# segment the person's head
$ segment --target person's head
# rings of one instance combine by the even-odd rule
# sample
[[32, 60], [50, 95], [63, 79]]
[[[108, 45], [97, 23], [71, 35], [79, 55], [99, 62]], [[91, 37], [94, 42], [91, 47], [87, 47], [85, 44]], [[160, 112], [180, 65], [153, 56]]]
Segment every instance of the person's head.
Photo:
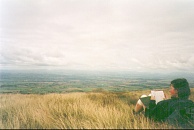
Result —
[[172, 80], [171, 83], [171, 90], [170, 88], [171, 97], [185, 98], [188, 99], [190, 94], [190, 89], [189, 84], [187, 80], [183, 78], [177, 78], [179, 79]]

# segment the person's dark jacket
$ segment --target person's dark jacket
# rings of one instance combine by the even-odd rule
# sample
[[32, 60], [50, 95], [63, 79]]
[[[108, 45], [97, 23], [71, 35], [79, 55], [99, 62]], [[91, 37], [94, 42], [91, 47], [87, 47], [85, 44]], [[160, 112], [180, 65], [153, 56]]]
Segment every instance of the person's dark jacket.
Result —
[[157, 121], [164, 121], [168, 120], [169, 116], [171, 116], [174, 111], [178, 109], [179, 109], [192, 105], [193, 103], [192, 101], [187, 99], [172, 98], [170, 99], [161, 101], [157, 103], [157, 104], [156, 106], [155, 100], [151, 100], [149, 105], [149, 109], [146, 108], [145, 112], [145, 116], [151, 118], [149, 119], [153, 119]]

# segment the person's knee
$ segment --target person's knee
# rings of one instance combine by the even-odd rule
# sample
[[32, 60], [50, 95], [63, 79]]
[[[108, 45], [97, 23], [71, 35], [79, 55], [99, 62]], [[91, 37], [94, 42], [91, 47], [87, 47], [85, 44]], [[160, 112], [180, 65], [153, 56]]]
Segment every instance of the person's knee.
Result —
[[[142, 107], [143, 105], [143, 104], [141, 100], [139, 99], [138, 98], [137, 104], [141, 105]], [[147, 95], [143, 95], [139, 98], [147, 97]]]
[[[139, 99], [138, 100], [135, 107], [135, 112], [141, 112], [143, 109], [143, 104], [141, 100]], [[147, 97], [147, 95], [142, 95], [140, 98]]]

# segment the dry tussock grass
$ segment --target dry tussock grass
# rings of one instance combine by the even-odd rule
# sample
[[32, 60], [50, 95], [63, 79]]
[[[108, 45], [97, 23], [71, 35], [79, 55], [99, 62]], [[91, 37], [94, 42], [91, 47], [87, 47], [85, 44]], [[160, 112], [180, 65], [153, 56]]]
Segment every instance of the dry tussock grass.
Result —
[[[96, 92], [88, 93], [79, 93], [57, 94], [35, 95], [9, 94], [0, 94], [0, 128], [5, 129], [10, 128], [19, 129], [26, 128], [24, 129], [33, 128], [56, 128], [60, 129], [81, 128], [115, 128], [113, 129], [122, 128], [129, 128], [133, 129], [142, 128], [160, 128], [164, 129], [165, 128], [169, 129], [174, 128], [164, 123], [160, 124], [144, 117], [143, 114], [134, 115], [132, 111], [137, 100], [142, 94], [149, 94], [149, 91], [135, 91], [131, 92], [122, 92], [118, 93], [102, 92], [94, 93]], [[193, 89], [191, 93], [194, 93]], [[193, 95], [191, 98], [194, 99]]]

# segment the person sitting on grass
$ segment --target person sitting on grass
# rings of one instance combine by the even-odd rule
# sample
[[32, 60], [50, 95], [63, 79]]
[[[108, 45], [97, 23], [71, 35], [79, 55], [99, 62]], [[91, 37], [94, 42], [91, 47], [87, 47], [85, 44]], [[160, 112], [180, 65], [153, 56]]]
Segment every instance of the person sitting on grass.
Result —
[[[190, 114], [192, 114], [193, 111], [194, 113], [194, 105], [193, 101], [189, 100], [190, 93], [190, 89], [188, 81], [184, 78], [181, 78], [171, 81], [169, 93], [171, 94], [171, 99], [166, 99], [161, 101], [156, 104], [155, 97], [151, 95], [151, 99], [149, 103], [149, 108], [148, 108], [142, 103], [140, 99], [138, 100], [134, 110], [135, 113], [138, 113], [144, 110], [145, 114], [144, 112], [145, 117], [147, 117], [156, 121], [166, 121], [171, 123], [175, 123], [184, 124], [183, 118], [181, 117], [185, 117], [182, 115], [185, 114], [187, 110], [185, 109], [188, 108], [192, 108], [188, 110], [190, 110]], [[194, 118], [193, 115], [189, 115], [190, 118]], [[140, 97], [144, 97], [147, 95], [143, 95]], [[193, 123], [192, 125], [194, 126], [194, 122], [191, 123]]]

